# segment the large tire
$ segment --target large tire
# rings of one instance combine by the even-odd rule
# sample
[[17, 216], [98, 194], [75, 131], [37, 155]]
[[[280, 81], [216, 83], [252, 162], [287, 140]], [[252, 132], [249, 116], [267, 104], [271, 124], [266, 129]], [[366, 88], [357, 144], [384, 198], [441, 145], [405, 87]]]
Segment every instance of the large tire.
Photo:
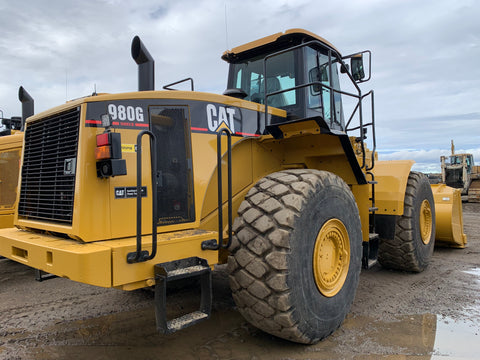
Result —
[[241, 314], [253, 325], [273, 335], [296, 342], [308, 344], [315, 343], [330, 334], [340, 326], [349, 310], [355, 296], [361, 266], [362, 239], [360, 218], [354, 196], [344, 181], [336, 175], [323, 171], [302, 169], [277, 172], [262, 179], [249, 191], [238, 211], [239, 215], [233, 225], [234, 234], [228, 264], [229, 276], [233, 297]]
[[378, 259], [381, 265], [387, 268], [404, 271], [413, 272], [421, 272], [428, 266], [433, 252], [435, 239], [435, 210], [433, 194], [428, 179], [424, 174], [416, 172], [410, 172], [407, 184], [404, 202], [404, 212], [402, 216], [398, 216], [395, 227], [395, 234], [393, 239], [380, 239]]

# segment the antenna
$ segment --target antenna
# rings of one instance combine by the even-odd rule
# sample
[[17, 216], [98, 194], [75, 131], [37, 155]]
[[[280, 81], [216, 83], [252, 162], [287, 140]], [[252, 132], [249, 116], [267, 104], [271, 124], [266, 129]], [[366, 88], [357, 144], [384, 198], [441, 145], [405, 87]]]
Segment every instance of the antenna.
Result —
[[69, 101], [68, 100], [67, 87], [68, 89], [68, 71], [69, 70], [65, 69], [65, 102]]
[[229, 49], [228, 38], [228, 26], [227, 9], [227, 2], [225, 2], [225, 10], [224, 14], [225, 22], [225, 31], [226, 43], [226, 47], [227, 51]]

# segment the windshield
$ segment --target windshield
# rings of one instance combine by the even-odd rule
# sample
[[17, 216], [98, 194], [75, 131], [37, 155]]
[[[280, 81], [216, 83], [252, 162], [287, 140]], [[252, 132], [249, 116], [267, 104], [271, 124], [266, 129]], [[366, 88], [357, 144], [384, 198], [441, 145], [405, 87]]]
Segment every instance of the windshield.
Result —
[[[257, 103], [264, 104], [265, 98], [265, 87], [263, 69], [263, 57], [259, 57], [240, 63], [234, 64], [233, 78], [233, 83], [236, 88], [241, 89], [248, 95], [244, 99]], [[295, 52], [289, 50], [289, 52], [279, 55], [267, 60], [267, 93], [270, 93], [295, 87], [296, 83], [294, 67], [294, 58]], [[292, 90], [268, 97], [268, 105], [275, 107], [282, 108], [294, 105], [297, 103], [295, 90]]]

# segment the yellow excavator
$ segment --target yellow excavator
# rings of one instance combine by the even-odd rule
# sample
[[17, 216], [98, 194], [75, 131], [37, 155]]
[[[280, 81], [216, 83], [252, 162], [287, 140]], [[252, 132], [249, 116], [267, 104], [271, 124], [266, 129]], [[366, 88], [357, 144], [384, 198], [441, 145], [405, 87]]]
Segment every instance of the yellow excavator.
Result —
[[[128, 290], [154, 286], [156, 323], [160, 333], [171, 333], [210, 317], [212, 297], [211, 271], [215, 265], [227, 263], [231, 289], [239, 312], [252, 324], [273, 335], [300, 343], [314, 343], [331, 334], [343, 321], [354, 298], [362, 266], [367, 269], [377, 258], [384, 267], [414, 272], [426, 269], [438, 238], [450, 245], [465, 246], [459, 191], [443, 185], [431, 187], [425, 175], [410, 170], [414, 161], [377, 161], [373, 91], [363, 93], [359, 85], [371, 78], [371, 52], [364, 51], [344, 56], [328, 41], [304, 29], [291, 29], [225, 51], [221, 58], [230, 64], [226, 91], [221, 95], [194, 91], [194, 82], [190, 77], [156, 91], [154, 84], [154, 60], [138, 36], [133, 39], [131, 53], [138, 66], [139, 91], [119, 94], [94, 94], [34, 115], [27, 120], [14, 228], [0, 230], [0, 255], [51, 274], [92, 285]], [[167, 317], [167, 285], [185, 278], [199, 278], [199, 309], [173, 318]], [[355, 105], [350, 113], [344, 114], [343, 100], [348, 97]], [[184, 81], [191, 85], [191, 91], [171, 91]], [[340, 90], [340, 80], [350, 82], [353, 91]], [[367, 120], [364, 114], [367, 102], [371, 111]], [[372, 147], [366, 146], [368, 128]]]

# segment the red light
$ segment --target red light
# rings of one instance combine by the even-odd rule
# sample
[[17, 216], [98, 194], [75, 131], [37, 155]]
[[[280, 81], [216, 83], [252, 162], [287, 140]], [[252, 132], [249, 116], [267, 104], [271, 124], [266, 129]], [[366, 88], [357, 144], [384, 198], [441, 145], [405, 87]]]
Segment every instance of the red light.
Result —
[[109, 133], [104, 133], [102, 134], [98, 134], [96, 137], [96, 141], [97, 147], [108, 145], [110, 145], [109, 137]]

